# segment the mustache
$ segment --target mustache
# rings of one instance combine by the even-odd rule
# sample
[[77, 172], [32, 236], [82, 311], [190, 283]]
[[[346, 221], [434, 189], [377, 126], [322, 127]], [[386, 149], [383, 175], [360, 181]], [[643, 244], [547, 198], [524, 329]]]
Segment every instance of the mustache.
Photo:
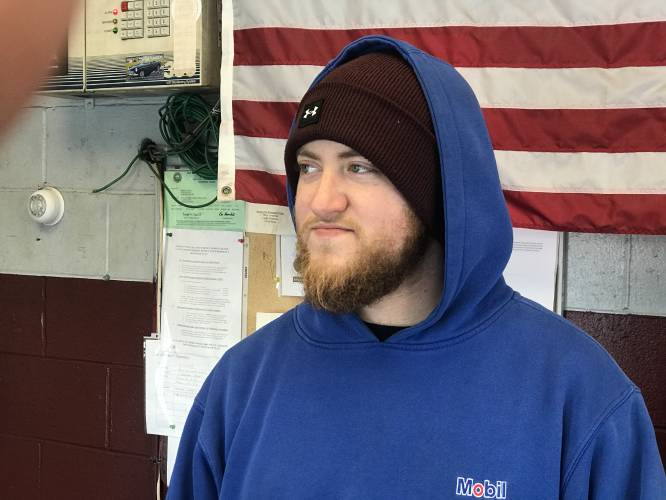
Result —
[[317, 225], [334, 225], [343, 227], [343, 228], [351, 230], [358, 233], [360, 229], [357, 224], [352, 221], [344, 219], [324, 220], [318, 217], [314, 216], [310, 216], [299, 226], [298, 230], [299, 234], [303, 234], [307, 232]]

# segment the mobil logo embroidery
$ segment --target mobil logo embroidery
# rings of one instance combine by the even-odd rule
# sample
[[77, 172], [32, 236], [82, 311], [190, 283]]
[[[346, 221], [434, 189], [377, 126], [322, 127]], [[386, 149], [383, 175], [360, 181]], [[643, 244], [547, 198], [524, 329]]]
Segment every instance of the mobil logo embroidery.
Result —
[[507, 481], [497, 481], [494, 483], [488, 480], [480, 481], [475, 481], [473, 478], [457, 477], [456, 486], [456, 496], [464, 496], [478, 498], [485, 498], [506, 499], [507, 489]]

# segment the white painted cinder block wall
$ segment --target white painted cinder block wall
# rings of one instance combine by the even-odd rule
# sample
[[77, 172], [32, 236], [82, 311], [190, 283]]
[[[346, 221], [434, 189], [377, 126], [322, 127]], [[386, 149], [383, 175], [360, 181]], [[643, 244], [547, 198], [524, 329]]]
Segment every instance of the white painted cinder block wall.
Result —
[[[40, 96], [36, 98], [12, 132], [0, 142], [0, 273], [82, 277], [100, 279], [152, 281], [155, 271], [157, 213], [156, 182], [146, 167], [140, 164], [122, 181], [106, 192], [94, 195], [90, 192], [119, 175], [134, 155], [142, 138], [149, 137], [160, 142], [157, 110], [166, 98], [123, 98], [65, 99]], [[572, 310], [659, 315], [666, 315], [666, 238], [650, 236], [596, 235], [571, 233], [565, 238], [564, 309]], [[44, 228], [32, 222], [27, 213], [27, 201], [30, 194], [44, 183], [59, 188], [65, 197], [66, 211], [63, 221], [51, 228]]]
[[[149, 137], [160, 143], [157, 111], [163, 98], [100, 99], [56, 98], [38, 96], [0, 145], [0, 273], [8, 273], [139, 281], [152, 281], [155, 271], [157, 211], [156, 182], [147, 167], [139, 162], [127, 176], [109, 190], [98, 194], [92, 194], [92, 190], [102, 186], [122, 173], [135, 154], [143, 137]], [[41, 226], [30, 219], [27, 210], [27, 201], [30, 194], [45, 183], [61, 191], [65, 200], [65, 214], [61, 222], [52, 227]]]

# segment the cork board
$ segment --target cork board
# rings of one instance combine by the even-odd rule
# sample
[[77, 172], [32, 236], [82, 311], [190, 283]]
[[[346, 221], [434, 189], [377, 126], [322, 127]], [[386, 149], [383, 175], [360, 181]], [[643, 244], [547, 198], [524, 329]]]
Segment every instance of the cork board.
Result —
[[276, 235], [252, 233], [245, 233], [245, 243], [247, 247], [246, 271], [247, 275], [246, 302], [247, 300], [246, 332], [250, 334], [256, 330], [256, 312], [268, 312], [283, 313], [297, 305], [302, 301], [302, 297], [282, 297], [278, 296], [276, 265]]

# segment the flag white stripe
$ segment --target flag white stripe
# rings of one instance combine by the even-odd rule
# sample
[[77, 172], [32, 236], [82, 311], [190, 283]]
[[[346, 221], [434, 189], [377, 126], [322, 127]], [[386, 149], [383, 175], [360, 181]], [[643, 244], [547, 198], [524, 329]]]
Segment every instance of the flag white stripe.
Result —
[[551, 153], [504, 151], [495, 151], [498, 169], [503, 188], [518, 191], [614, 194], [657, 194], [666, 193], [666, 153], [643, 152], [639, 153]]
[[[666, 107], [666, 67], [589, 68], [532, 69], [520, 68], [457, 68], [473, 89], [482, 108], [557, 109], [647, 108], [656, 107]], [[268, 65], [264, 66], [235, 66], [234, 71], [234, 99], [239, 100], [286, 102], [299, 102], [311, 82], [321, 70], [322, 66], [288, 65]]]
[[285, 175], [284, 164], [283, 159], [286, 140], [282, 139], [260, 138], [235, 135], [236, 159], [236, 164], [239, 169], [264, 171], [273, 174]]
[[549, 0], [525, 0], [518, 2], [496, 2], [473, 0], [363, 0], [362, 5], [356, 0], [319, 1], [307, 0], [254, 0], [243, 2], [243, 6], [235, 11], [236, 29], [263, 27], [287, 27], [317, 29], [359, 29], [377, 27], [483, 26], [586, 26], [658, 21], [666, 20], [666, 3], [662, 0]]
[[[518, 191], [586, 193], [603, 194], [659, 194], [666, 193], [666, 153], [549, 153], [506, 151], [494, 151], [503, 188]], [[235, 137], [237, 167], [246, 170], [255, 170], [284, 175], [283, 154], [286, 141], [282, 139], [271, 139], [241, 136]]]

